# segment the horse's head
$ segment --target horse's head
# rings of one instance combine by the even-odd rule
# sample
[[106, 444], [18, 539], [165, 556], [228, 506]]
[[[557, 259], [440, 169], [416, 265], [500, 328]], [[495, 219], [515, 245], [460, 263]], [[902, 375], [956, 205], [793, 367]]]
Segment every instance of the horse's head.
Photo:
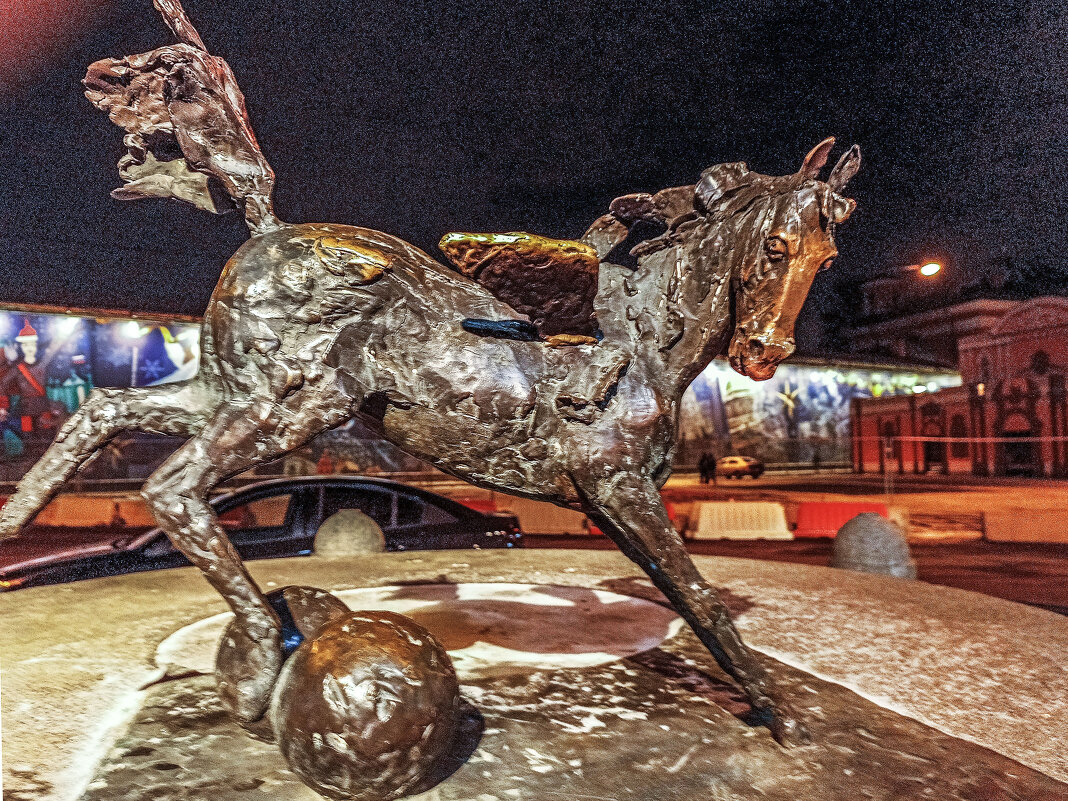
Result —
[[735, 329], [727, 352], [733, 369], [756, 380], [770, 379], [779, 363], [794, 351], [794, 325], [817, 272], [829, 268], [837, 253], [833, 237], [835, 226], [847, 220], [856, 203], [839, 194], [860, 166], [860, 150], [855, 146], [842, 156], [825, 183], [817, 179], [835, 142], [832, 137], [819, 144], [806, 157], [798, 174], [775, 178], [750, 172], [744, 163], [720, 164], [705, 171], [695, 190], [696, 213], [721, 232], [719, 269], [729, 265], [732, 286]]

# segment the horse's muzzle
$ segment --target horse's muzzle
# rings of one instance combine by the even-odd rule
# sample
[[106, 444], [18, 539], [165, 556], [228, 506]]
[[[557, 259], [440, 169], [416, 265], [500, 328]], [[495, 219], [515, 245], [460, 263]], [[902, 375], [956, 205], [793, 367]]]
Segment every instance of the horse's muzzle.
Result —
[[774, 332], [769, 335], [745, 335], [739, 332], [731, 341], [728, 353], [731, 366], [739, 373], [758, 381], [769, 379], [773, 376], [779, 363], [794, 352], [795, 344], [793, 337], [777, 337]]

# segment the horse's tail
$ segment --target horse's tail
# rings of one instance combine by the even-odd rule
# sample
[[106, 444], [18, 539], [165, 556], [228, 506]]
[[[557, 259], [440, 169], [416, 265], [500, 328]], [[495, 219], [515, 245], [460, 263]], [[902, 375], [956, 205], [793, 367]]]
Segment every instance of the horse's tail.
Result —
[[[210, 55], [178, 0], [155, 0], [155, 5], [181, 43], [120, 59], [103, 59], [91, 65], [84, 80], [87, 98], [127, 132], [123, 140], [127, 151], [118, 164], [124, 186], [112, 192], [114, 198], [128, 200], [152, 197], [173, 197], [215, 213], [224, 213], [238, 204], [243, 205], [247, 224], [254, 235], [279, 227], [271, 205], [274, 175], [258, 144], [247, 115], [244, 99], [231, 69], [224, 59]], [[182, 154], [174, 159], [175, 149]]]

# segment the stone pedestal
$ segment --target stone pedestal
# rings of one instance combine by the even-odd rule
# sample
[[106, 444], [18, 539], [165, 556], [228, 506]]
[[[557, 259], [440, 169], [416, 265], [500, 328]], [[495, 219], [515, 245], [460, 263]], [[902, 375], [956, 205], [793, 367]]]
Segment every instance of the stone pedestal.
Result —
[[[794, 565], [697, 557], [698, 567], [726, 594], [746, 641], [772, 658], [771, 668], [808, 720], [816, 744], [786, 752], [749, 719], [749, 707], [680, 620], [625, 559], [614, 553], [519, 550], [415, 553], [268, 561], [250, 564], [263, 587], [305, 583], [334, 591], [351, 607], [388, 609], [408, 615], [434, 631], [452, 653], [468, 706], [462, 735], [421, 799], [709, 799], [1068, 799], [1068, 758], [1062, 748], [1068, 685], [1061, 658], [1068, 650], [1068, 618], [969, 593], [889, 578]], [[22, 798], [175, 799], [316, 798], [288, 771], [275, 747], [251, 739], [222, 715], [207, 676], [215, 640], [228, 617], [221, 602], [193, 570], [175, 570], [2, 595], [4, 788]]]

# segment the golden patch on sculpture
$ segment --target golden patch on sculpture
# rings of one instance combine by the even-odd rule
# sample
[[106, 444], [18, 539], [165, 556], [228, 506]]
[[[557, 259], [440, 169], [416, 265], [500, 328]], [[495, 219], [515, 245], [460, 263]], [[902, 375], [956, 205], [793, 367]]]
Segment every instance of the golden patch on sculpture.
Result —
[[344, 236], [328, 234], [313, 238], [300, 237], [296, 240], [309, 245], [324, 267], [330, 272], [336, 275], [346, 275], [359, 274], [359, 283], [370, 283], [381, 277], [390, 267], [390, 256], [359, 241]]
[[476, 277], [480, 268], [508, 249], [531, 260], [548, 259], [559, 264], [570, 264], [596, 270], [600, 262], [595, 249], [584, 243], [572, 240], [561, 240], [523, 232], [489, 233], [450, 232], [441, 239], [439, 246], [452, 263], [465, 275]]
[[581, 337], [583, 342], [593, 340], [598, 328], [593, 307], [598, 285], [599, 259], [596, 249], [580, 241], [555, 239], [523, 232], [493, 233], [451, 232], [442, 238], [438, 246], [460, 273], [475, 280], [494, 295], [528, 318], [543, 339], [562, 334]]

